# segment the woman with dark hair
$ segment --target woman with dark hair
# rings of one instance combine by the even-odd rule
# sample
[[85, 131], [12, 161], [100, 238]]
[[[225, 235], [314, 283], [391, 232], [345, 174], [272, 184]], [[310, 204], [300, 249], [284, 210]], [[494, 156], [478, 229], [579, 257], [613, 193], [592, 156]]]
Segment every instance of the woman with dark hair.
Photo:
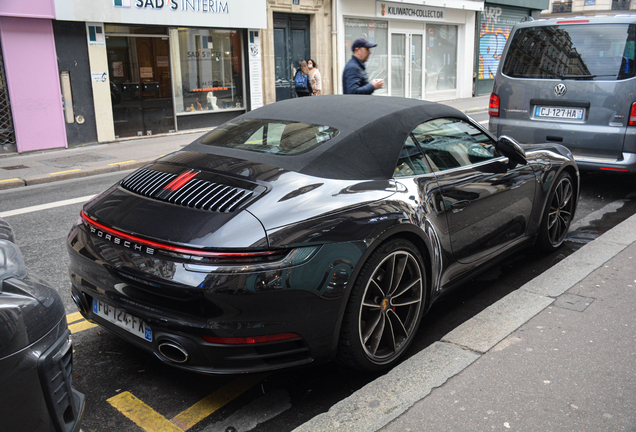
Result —
[[318, 65], [313, 59], [309, 59], [307, 62], [309, 73], [310, 78], [313, 90], [314, 90], [313, 95], [321, 95], [321, 75], [318, 69]]
[[299, 97], [311, 96], [313, 94], [313, 90], [309, 76], [309, 71], [306, 60], [301, 60], [300, 62], [294, 78], [294, 84], [297, 95]]

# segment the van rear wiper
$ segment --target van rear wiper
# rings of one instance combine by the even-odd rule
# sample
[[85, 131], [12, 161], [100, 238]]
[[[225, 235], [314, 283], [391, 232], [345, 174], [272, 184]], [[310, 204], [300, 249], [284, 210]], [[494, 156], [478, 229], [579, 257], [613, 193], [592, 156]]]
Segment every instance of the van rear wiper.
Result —
[[572, 74], [572, 75], [561, 74], [560, 73], [559, 78], [564, 79], [590, 79], [598, 77], [600, 77], [617, 76], [614, 74], [594, 75], [590, 74], [584, 75], [576, 75]]

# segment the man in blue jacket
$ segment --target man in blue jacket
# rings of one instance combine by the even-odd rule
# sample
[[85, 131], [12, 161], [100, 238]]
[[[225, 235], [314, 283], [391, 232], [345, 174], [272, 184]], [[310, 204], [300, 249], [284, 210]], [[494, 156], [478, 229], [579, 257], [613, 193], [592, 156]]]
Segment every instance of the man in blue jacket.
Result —
[[384, 81], [380, 79], [374, 79], [369, 83], [364, 63], [367, 61], [371, 53], [370, 49], [378, 45], [361, 38], [354, 40], [351, 48], [353, 52], [353, 56], [344, 68], [343, 75], [343, 90], [344, 94], [372, 94], [376, 89], [380, 89], [384, 87]]

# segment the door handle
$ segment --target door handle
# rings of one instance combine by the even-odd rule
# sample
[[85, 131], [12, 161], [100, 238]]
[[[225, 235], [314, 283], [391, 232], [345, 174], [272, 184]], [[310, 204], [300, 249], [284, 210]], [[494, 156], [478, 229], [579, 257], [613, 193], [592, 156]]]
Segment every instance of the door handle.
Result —
[[461, 211], [470, 204], [470, 200], [461, 200], [451, 204], [451, 209], [453, 213], [457, 213]]

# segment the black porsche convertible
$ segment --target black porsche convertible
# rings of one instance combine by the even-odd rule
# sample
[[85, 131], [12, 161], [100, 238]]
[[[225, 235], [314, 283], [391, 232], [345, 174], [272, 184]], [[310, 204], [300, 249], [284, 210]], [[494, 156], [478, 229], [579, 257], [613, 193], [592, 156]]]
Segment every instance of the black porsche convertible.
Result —
[[169, 364], [197, 372], [225, 374], [273, 370], [335, 359], [366, 372], [394, 366], [412, 341], [422, 317], [439, 296], [522, 247], [558, 248], [563, 242], [576, 209], [580, 175], [567, 148], [553, 144], [523, 146], [506, 137], [497, 138], [461, 112], [445, 105], [409, 99], [350, 95], [293, 99], [265, 106], [227, 122], [179, 151], [141, 168], [87, 203], [68, 237], [72, 296], [83, 315]]

